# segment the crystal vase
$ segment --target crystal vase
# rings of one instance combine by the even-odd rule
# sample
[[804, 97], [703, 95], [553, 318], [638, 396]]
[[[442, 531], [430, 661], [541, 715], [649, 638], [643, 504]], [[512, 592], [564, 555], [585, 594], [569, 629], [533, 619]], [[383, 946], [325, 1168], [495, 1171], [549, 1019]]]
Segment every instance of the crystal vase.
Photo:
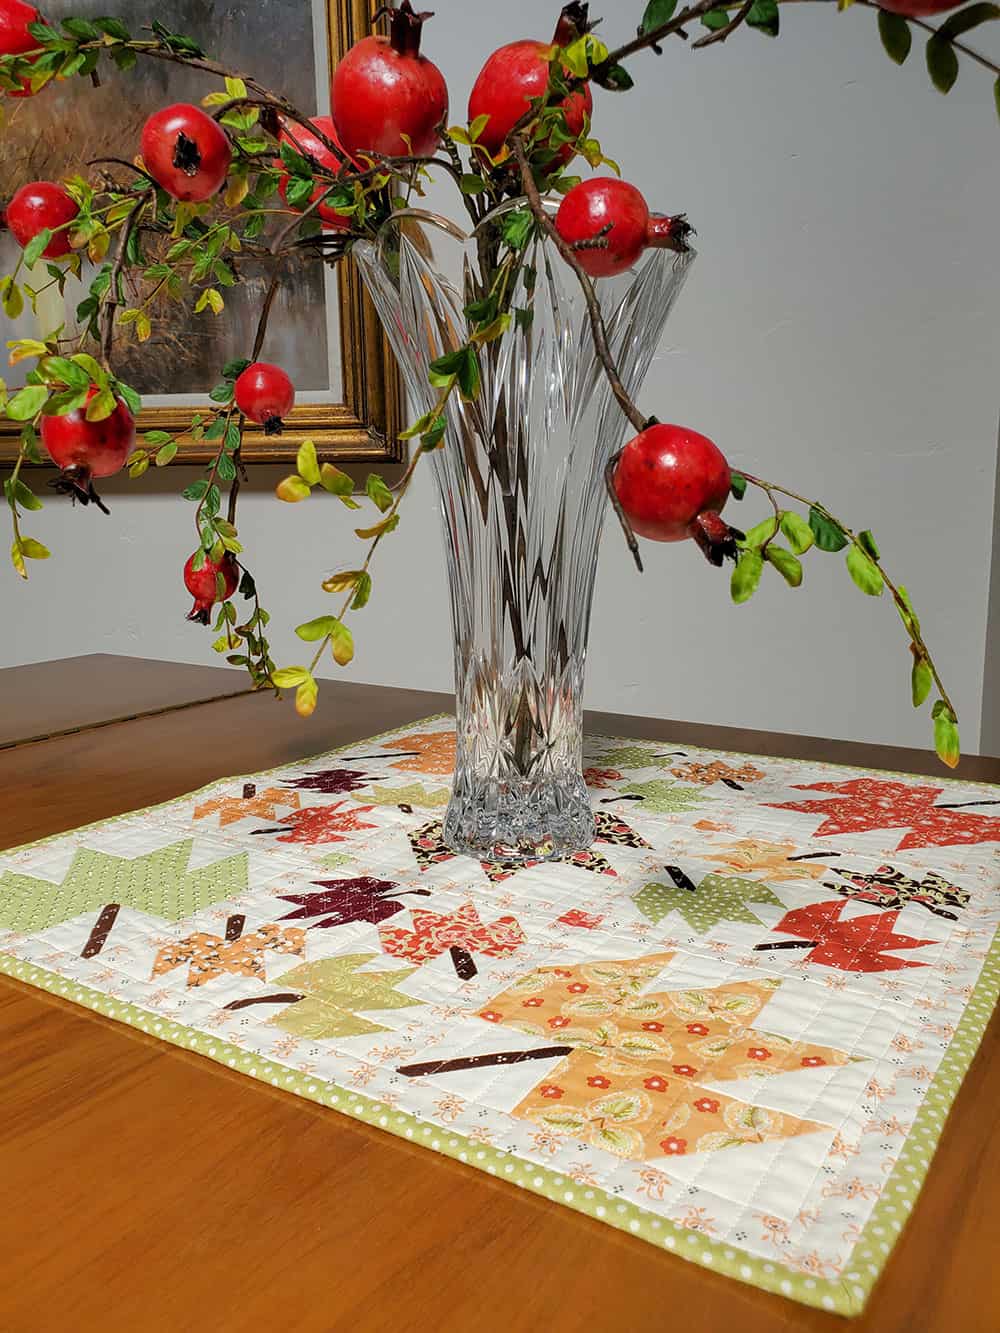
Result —
[[[478, 348], [480, 383], [475, 397], [449, 396], [443, 445], [430, 455], [440, 497], [453, 623], [457, 730], [456, 769], [443, 832], [449, 848], [485, 860], [534, 861], [562, 857], [590, 846], [595, 828], [582, 770], [582, 698], [590, 616], [600, 536], [607, 505], [604, 466], [622, 444], [628, 424], [614, 400], [595, 352], [581, 285], [550, 242], [538, 234], [506, 278], [502, 299], [512, 318], [503, 333]], [[502, 235], [517, 201], [492, 213], [470, 236], [431, 214], [396, 215], [373, 242], [356, 243], [353, 253], [403, 373], [412, 413], [430, 412], [439, 392], [428, 383], [429, 363], [469, 342], [470, 321], [465, 308], [489, 291], [482, 279], [507, 252]], [[694, 257], [652, 249], [626, 274], [596, 283], [610, 346], [627, 390], [634, 397], [656, 352], [665, 323]]]

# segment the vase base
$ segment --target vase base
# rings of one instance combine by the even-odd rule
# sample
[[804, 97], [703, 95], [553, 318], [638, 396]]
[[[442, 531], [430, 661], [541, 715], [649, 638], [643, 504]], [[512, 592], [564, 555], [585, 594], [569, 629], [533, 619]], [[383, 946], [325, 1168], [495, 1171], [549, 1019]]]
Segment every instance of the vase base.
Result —
[[444, 822], [443, 838], [450, 850], [482, 861], [521, 864], [557, 860], [589, 848], [596, 832], [587, 789], [579, 775], [570, 781], [529, 782], [519, 785], [490, 782], [469, 792], [456, 783]]

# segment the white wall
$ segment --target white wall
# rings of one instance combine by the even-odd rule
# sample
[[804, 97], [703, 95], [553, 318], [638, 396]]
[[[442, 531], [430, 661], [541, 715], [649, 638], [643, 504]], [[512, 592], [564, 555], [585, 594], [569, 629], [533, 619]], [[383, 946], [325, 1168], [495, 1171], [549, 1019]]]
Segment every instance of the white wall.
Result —
[[[650, 374], [643, 407], [711, 434], [734, 462], [821, 499], [850, 522], [876, 531], [888, 568], [908, 585], [962, 717], [967, 751], [980, 741], [997, 446], [1000, 280], [995, 249], [1000, 200], [997, 129], [988, 75], [969, 66], [947, 100], [931, 90], [916, 47], [907, 69], [895, 70], [881, 53], [871, 12], [806, 6], [782, 14], [785, 31], [777, 42], [743, 31], [724, 46], [694, 54], [675, 41], [660, 60], [646, 52], [633, 63], [638, 89], [628, 97], [597, 93], [595, 131], [656, 209], [687, 211], [698, 229], [699, 258]], [[804, 588], [792, 593], [774, 576], [745, 607], [731, 607], [725, 580], [691, 546], [646, 547], [647, 575], [637, 577], [610, 525], [604, 539], [587, 696], [596, 708], [925, 746], [930, 726], [908, 704], [908, 651], [892, 605], [863, 597], [849, 581], [839, 557], [809, 554]], [[88, 651], [109, 651], [194, 661], [212, 660], [208, 635], [183, 621], [187, 604], [178, 571], [190, 548], [188, 506], [154, 485], [108, 486], [112, 518], [54, 503], [29, 526], [57, 552], [26, 588], [3, 576], [0, 666]], [[403, 524], [379, 556], [374, 600], [357, 619], [357, 680], [447, 688], [451, 667], [443, 570], [429, 480], [422, 477], [407, 502]], [[318, 578], [355, 554], [347, 513], [332, 502], [289, 508], [269, 498], [267, 474], [242, 503], [241, 530], [275, 619], [280, 659], [299, 660], [290, 626], [327, 608]], [[450, 78], [454, 119], [462, 118], [467, 90], [485, 52], [516, 35], [547, 35], [530, 0], [440, 0], [425, 45]], [[628, 38], [642, 5], [607, 5], [606, 35]], [[186, 472], [170, 470], [169, 484], [185, 485]]]

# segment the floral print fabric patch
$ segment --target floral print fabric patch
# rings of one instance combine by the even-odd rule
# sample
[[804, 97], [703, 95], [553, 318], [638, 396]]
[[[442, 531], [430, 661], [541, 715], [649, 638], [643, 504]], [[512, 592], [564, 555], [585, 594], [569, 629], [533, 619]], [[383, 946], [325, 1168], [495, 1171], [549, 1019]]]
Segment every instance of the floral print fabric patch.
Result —
[[480, 863], [453, 854], [442, 844], [440, 814], [455, 753], [452, 721], [436, 719], [257, 777], [232, 779], [169, 803], [0, 855], [0, 969], [295, 1092], [380, 1125], [736, 1278], [844, 1315], [859, 1312], [914, 1203], [946, 1115], [997, 999], [1000, 908], [1000, 788], [606, 738], [588, 741], [585, 774], [597, 816], [595, 845], [584, 854], [544, 864]]

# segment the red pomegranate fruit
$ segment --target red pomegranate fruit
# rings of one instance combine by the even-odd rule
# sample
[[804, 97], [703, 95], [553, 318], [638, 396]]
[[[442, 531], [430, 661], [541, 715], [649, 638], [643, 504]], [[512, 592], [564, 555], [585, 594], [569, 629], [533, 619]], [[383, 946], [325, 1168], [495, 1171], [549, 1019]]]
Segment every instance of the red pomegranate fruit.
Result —
[[235, 399], [238, 409], [251, 420], [264, 426], [265, 435], [280, 434], [283, 427], [283, 419], [291, 412], [295, 399], [295, 391], [291, 380], [284, 370], [270, 363], [255, 362], [242, 372], [235, 383]]
[[[530, 100], [544, 95], [548, 87], [550, 67], [548, 58], [552, 44], [565, 47], [589, 31], [588, 4], [572, 3], [564, 6], [552, 42], [524, 39], [501, 47], [487, 59], [474, 84], [468, 104], [469, 123], [484, 115], [489, 117], [477, 141], [491, 156], [496, 156], [513, 127], [528, 110]], [[588, 84], [582, 90], [571, 93], [561, 102], [568, 132], [575, 137], [581, 133], [592, 110], [592, 95]], [[560, 147], [556, 162], [563, 165], [573, 155], [572, 145], [566, 144]]]
[[724, 555], [735, 556], [735, 533], [719, 516], [730, 493], [731, 473], [726, 459], [716, 445], [704, 435], [684, 427], [654, 422], [624, 446], [613, 474], [614, 490], [635, 532], [651, 540], [670, 542], [693, 536], [712, 563], [721, 564]]
[[[133, 449], [135, 440], [135, 424], [132, 414], [123, 400], [119, 399], [113, 412], [101, 421], [87, 421], [84, 406], [61, 416], [43, 416], [41, 420], [41, 440], [52, 461], [60, 470], [60, 475], [52, 485], [85, 505], [93, 501], [104, 514], [109, 512], [94, 488], [93, 479], [111, 476], [120, 471]], [[92, 385], [87, 396], [88, 404], [99, 390]]]
[[194, 561], [204, 552], [194, 552], [185, 563], [183, 574], [184, 584], [194, 599], [194, 604], [186, 619], [206, 625], [210, 623], [212, 608], [216, 602], [230, 599], [236, 591], [239, 581], [239, 570], [234, 556], [227, 552], [217, 564], [206, 555], [201, 569], [195, 570]]
[[68, 224], [73, 222], [79, 211], [78, 204], [64, 187], [56, 182], [36, 181], [22, 186], [15, 194], [6, 208], [5, 214], [7, 226], [22, 249], [43, 230], [50, 229], [54, 233], [42, 253], [45, 258], [54, 259], [65, 256], [71, 249]]
[[573, 246], [580, 264], [591, 277], [597, 278], [614, 276], [632, 267], [647, 247], [667, 248], [680, 252], [686, 251], [691, 228], [682, 214], [674, 217], [650, 213], [643, 196], [635, 186], [616, 178], [593, 178], [580, 182], [565, 195], [556, 214], [555, 225], [561, 238]]
[[225, 181], [231, 163], [232, 149], [225, 131], [208, 115], [198, 107], [187, 104], [176, 104], [160, 110], [148, 118], [142, 130], [140, 147], [146, 170], [161, 187], [176, 200], [186, 202], [203, 202], [215, 194]]
[[421, 27], [432, 13], [415, 13], [409, 0], [391, 12], [389, 37], [374, 35], [359, 40], [337, 65], [332, 82], [333, 116], [341, 142], [348, 153], [374, 153], [386, 156], [429, 155], [435, 150], [448, 115], [448, 95], [445, 81], [437, 66], [420, 53]]
[[[0, 56], [20, 55], [38, 48], [39, 43], [28, 30], [29, 24], [44, 21], [35, 7], [20, 0], [0, 0]], [[6, 95], [16, 98], [31, 97], [30, 78], [23, 78], [20, 90], [9, 91]]]
[[880, 8], [908, 17], [927, 17], [948, 11], [959, 7], [965, 0], [876, 0]]
[[[278, 141], [288, 144], [308, 159], [335, 173], [342, 169], [342, 164], [324, 143], [304, 126], [292, 123], [283, 125]], [[323, 203], [315, 210], [327, 230], [343, 230], [351, 228], [351, 217], [338, 212], [329, 204]], [[336, 128], [331, 118], [327, 116], [319, 116], [312, 119], [311, 124], [338, 147], [342, 147]], [[278, 186], [279, 193], [286, 204], [289, 174], [283, 170]], [[316, 185], [308, 202], [312, 203], [329, 188], [329, 181]], [[307, 205], [296, 205], [295, 211], [302, 211]], [[281, 168], [280, 160], [274, 164]]]

